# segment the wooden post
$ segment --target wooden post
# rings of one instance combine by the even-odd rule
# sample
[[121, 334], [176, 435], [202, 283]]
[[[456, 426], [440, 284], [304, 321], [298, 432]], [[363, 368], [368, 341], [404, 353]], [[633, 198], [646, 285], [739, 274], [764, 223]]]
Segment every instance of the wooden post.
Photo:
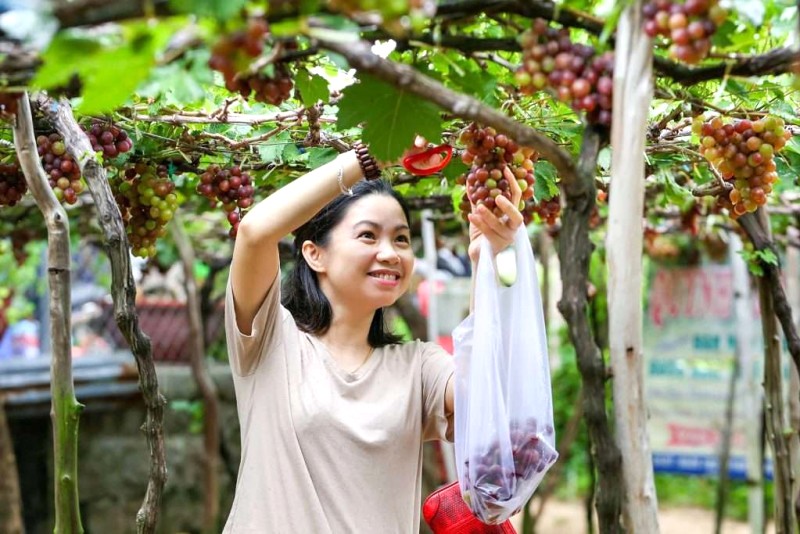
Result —
[[613, 154], [612, 158], [610, 206], [607, 240], [609, 279], [608, 285], [610, 346], [613, 383], [616, 440], [622, 454], [622, 470], [624, 490], [623, 514], [628, 532], [655, 534], [659, 532], [657, 505], [648, 435], [643, 379], [642, 344], [642, 242], [644, 190], [644, 153], [647, 121], [652, 95], [652, 41], [643, 33], [642, 0], [637, 0], [624, 10], [618, 27], [615, 56], [612, 137]]
[[71, 282], [69, 222], [65, 211], [58, 201], [49, 185], [38, 155], [28, 95], [26, 91], [19, 99], [17, 116], [13, 131], [15, 148], [28, 186], [45, 220], [48, 236], [47, 259], [52, 349], [51, 372], [52, 418], [54, 454], [55, 534], [79, 534], [83, 532], [79, 508], [77, 473], [78, 423], [82, 407], [75, 398], [72, 374], [71, 343]]

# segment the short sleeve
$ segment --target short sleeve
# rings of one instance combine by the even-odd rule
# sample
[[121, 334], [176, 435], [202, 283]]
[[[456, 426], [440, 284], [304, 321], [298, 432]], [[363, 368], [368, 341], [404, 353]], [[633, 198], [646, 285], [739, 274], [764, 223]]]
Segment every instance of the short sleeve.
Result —
[[249, 335], [244, 334], [239, 330], [235, 315], [235, 310], [231, 280], [229, 275], [226, 289], [225, 312], [225, 327], [229, 359], [232, 370], [239, 376], [249, 375], [255, 371], [262, 356], [281, 342], [281, 325], [284, 309], [280, 304], [280, 271], [279, 270], [272, 285], [264, 299], [253, 320]]
[[454, 375], [454, 358], [440, 346], [434, 343], [420, 343], [421, 357], [422, 391], [423, 412], [422, 416], [423, 432], [423, 440], [427, 441], [436, 439], [452, 441], [453, 437], [453, 414], [445, 415], [445, 394], [447, 385]]

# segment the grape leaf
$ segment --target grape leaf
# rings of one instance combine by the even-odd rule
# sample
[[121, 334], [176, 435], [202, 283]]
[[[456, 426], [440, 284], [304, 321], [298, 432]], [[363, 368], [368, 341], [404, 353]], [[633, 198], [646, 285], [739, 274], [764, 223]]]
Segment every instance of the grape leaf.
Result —
[[307, 150], [309, 157], [309, 169], [314, 169], [331, 161], [337, 156], [338, 152], [332, 148], [324, 147], [326, 148], [312, 147]]
[[248, 2], [248, 0], [170, 0], [170, 5], [172, 9], [178, 12], [193, 14], [199, 16], [212, 17], [221, 20], [228, 20], [239, 14]]
[[352, 128], [363, 122], [363, 139], [370, 147], [372, 155], [382, 161], [392, 161], [398, 158], [413, 142], [415, 134], [421, 135], [432, 142], [438, 142], [443, 132], [438, 108], [433, 104], [405, 90], [396, 88], [367, 75], [362, 75], [360, 81], [344, 90], [339, 106], [337, 127], [341, 129]]
[[304, 106], [309, 107], [315, 105], [319, 100], [327, 104], [329, 97], [328, 82], [320, 76], [310, 73], [306, 70], [302, 69], [297, 74], [295, 78], [296, 86], [300, 93]]
[[74, 75], [78, 75], [82, 83], [82, 99], [77, 108], [82, 114], [98, 114], [116, 109], [129, 98], [136, 88], [149, 74], [155, 63], [155, 51], [165, 43], [174, 27], [176, 20], [161, 23], [151, 29], [140, 21], [123, 25], [123, 43], [117, 46], [102, 46], [99, 42], [66, 32], [59, 33], [52, 41], [47, 51], [43, 54], [44, 66], [38, 72], [32, 83], [35, 87], [47, 89], [63, 84]]
[[555, 168], [548, 161], [540, 161], [535, 164], [535, 170], [534, 197], [537, 203], [544, 200], [548, 200], [559, 194], [559, 188], [556, 179], [557, 173]]
[[453, 157], [446, 167], [442, 170], [442, 174], [447, 178], [451, 180], [455, 179], [461, 175], [466, 173], [470, 168], [462, 161], [460, 157], [454, 155]]

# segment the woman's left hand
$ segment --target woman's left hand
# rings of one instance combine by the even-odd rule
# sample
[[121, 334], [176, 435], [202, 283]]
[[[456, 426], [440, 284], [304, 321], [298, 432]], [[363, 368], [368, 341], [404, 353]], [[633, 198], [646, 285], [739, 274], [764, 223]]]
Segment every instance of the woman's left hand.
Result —
[[518, 208], [522, 194], [520, 187], [510, 168], [506, 166], [503, 172], [504, 176], [509, 183], [512, 199], [508, 200], [505, 196], [499, 195], [495, 198], [496, 206], [504, 213], [499, 217], [482, 205], [477, 206], [472, 203], [472, 212], [468, 216], [470, 223], [470, 242], [468, 253], [473, 263], [477, 263], [480, 252], [480, 237], [484, 236], [489, 241], [494, 256], [512, 244], [517, 230], [523, 222], [523, 217]]

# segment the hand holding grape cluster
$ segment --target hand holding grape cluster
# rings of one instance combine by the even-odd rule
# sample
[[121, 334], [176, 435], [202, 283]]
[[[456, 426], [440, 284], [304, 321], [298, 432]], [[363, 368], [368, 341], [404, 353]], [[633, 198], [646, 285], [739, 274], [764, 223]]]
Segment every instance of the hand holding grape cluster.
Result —
[[510, 425], [510, 433], [501, 440], [496, 438], [479, 453], [464, 461], [464, 479], [462, 483], [462, 495], [473, 510], [485, 510], [480, 519], [487, 523], [495, 523], [507, 509], [509, 500], [520, 493], [520, 487], [526, 485], [538, 485], [548, 468], [556, 461], [558, 455], [547, 441], [552, 441], [553, 429], [551, 425], [542, 425], [534, 418], [529, 418], [524, 422], [512, 421]]

